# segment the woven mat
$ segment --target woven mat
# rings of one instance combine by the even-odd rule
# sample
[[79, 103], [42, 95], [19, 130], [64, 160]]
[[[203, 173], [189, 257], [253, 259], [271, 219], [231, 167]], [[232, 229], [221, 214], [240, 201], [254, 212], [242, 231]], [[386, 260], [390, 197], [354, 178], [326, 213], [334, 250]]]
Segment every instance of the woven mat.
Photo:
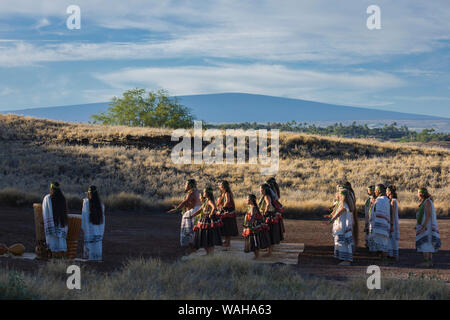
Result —
[[[214, 255], [221, 256], [228, 256], [246, 260], [258, 263], [271, 263], [298, 264], [298, 257], [304, 250], [304, 244], [294, 243], [283, 243], [274, 246], [271, 257], [263, 257], [267, 250], [260, 250], [260, 256], [258, 260], [253, 260], [254, 255], [253, 252], [247, 253], [244, 252], [244, 240], [231, 240], [231, 247], [216, 246], [214, 250]], [[200, 249], [189, 255], [181, 257], [181, 261], [185, 261], [200, 258], [205, 255], [205, 249]]]

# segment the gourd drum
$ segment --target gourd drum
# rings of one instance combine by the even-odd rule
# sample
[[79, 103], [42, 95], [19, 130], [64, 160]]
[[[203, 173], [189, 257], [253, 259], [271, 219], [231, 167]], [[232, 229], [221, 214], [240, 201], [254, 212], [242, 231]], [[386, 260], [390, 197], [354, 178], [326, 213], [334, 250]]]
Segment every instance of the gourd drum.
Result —
[[46, 259], [50, 257], [50, 253], [47, 247], [45, 235], [44, 224], [43, 219], [42, 204], [38, 203], [33, 204], [34, 214], [35, 225], [36, 237], [36, 243], [35, 252], [38, 259]]
[[8, 250], [9, 253], [15, 256], [20, 256], [24, 254], [25, 250], [25, 248], [23, 244], [17, 243], [18, 244], [14, 244], [9, 247]]
[[0, 244], [0, 256], [6, 254], [8, 251], [8, 247], [4, 244]]

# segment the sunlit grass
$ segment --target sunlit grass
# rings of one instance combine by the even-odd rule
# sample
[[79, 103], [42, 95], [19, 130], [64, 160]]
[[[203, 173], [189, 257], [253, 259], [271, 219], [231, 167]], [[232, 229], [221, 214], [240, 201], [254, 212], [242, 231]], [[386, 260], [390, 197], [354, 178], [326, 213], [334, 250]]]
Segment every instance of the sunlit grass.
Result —
[[[214, 186], [218, 195], [217, 183], [223, 179], [229, 180], [236, 199], [238, 210], [246, 210], [245, 198], [250, 192], [258, 195], [259, 187], [268, 177], [261, 175], [259, 166], [245, 165], [176, 165], [171, 160], [170, 129], [139, 128], [78, 124], [0, 115], [0, 190], [0, 202], [12, 205], [28, 205], [31, 201], [40, 200], [47, 193], [49, 181], [59, 181], [73, 208], [80, 208], [81, 200], [90, 184], [97, 185], [108, 209], [135, 210], [146, 210], [166, 208], [183, 198], [183, 182], [190, 178], [196, 178], [201, 189], [209, 184]], [[450, 153], [447, 149], [418, 147], [400, 143], [382, 142], [369, 139], [350, 139], [293, 133], [280, 133], [280, 166], [276, 177], [281, 187], [283, 203], [289, 216], [321, 213], [331, 205], [337, 181], [349, 180], [356, 191], [360, 212], [366, 198], [366, 186], [378, 183], [395, 184], [399, 192], [400, 215], [413, 215], [417, 209], [416, 188], [420, 185], [427, 184], [434, 197], [438, 215], [450, 215]]]
[[66, 284], [67, 277], [66, 270], [68, 265], [74, 263], [64, 261], [52, 262], [41, 266], [37, 272], [33, 274], [3, 270], [0, 274], [0, 298], [37, 299], [172, 299], [198, 299], [207, 300], [216, 299], [235, 300], [258, 299], [270, 300], [325, 299], [401, 299], [405, 300], [420, 299], [450, 299], [450, 288], [445, 282], [438, 279], [432, 280], [414, 278], [405, 280], [382, 279], [382, 290], [368, 290], [364, 278], [345, 281], [339, 281], [303, 275], [290, 266], [275, 266], [259, 264], [224, 256], [213, 256], [184, 262], [166, 263], [156, 259], [145, 260], [141, 259], [131, 260], [124, 265], [123, 269], [109, 274], [96, 273], [85, 266], [81, 266], [81, 290], [68, 290]]

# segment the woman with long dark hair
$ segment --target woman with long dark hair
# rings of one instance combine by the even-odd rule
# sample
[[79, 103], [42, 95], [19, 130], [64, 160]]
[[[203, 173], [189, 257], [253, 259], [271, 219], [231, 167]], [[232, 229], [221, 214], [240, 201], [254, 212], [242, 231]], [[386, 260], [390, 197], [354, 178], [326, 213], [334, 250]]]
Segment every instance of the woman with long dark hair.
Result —
[[441, 246], [441, 241], [437, 221], [436, 212], [432, 196], [424, 186], [418, 189], [417, 197], [421, 203], [416, 216], [417, 221], [416, 226], [416, 248], [418, 252], [422, 252], [424, 256], [424, 262], [418, 265], [422, 267], [433, 267], [432, 258], [432, 254], [438, 252]]
[[365, 244], [366, 248], [369, 248], [368, 243], [369, 225], [370, 215], [373, 208], [372, 207], [372, 199], [374, 199], [375, 195], [374, 196], [375, 186], [371, 185], [367, 189], [368, 198], [365, 203], [364, 209], [365, 213], [365, 226], [364, 230], [365, 236]]
[[382, 183], [375, 186], [375, 197], [371, 200], [372, 208], [369, 221], [369, 230], [368, 241], [369, 251], [373, 253], [378, 254], [383, 261], [386, 260], [388, 250], [390, 229], [390, 201], [386, 195], [386, 188]]
[[280, 195], [280, 189], [278, 184], [275, 178], [273, 177], [266, 181], [266, 184], [269, 185], [271, 191], [271, 195], [272, 203], [276, 211], [279, 218], [279, 223], [280, 237], [283, 241], [285, 231], [284, 222], [282, 218], [282, 214], [284, 211], [284, 209], [282, 205], [279, 201]]
[[273, 177], [272, 177], [268, 179], [266, 183], [270, 186], [276, 196], [277, 200], [278, 199], [281, 197], [280, 192], [280, 188], [275, 178]]
[[214, 253], [214, 246], [222, 246], [222, 240], [220, 230], [223, 224], [217, 212], [217, 208], [215, 202], [212, 188], [208, 186], [204, 190], [202, 196], [202, 206], [191, 215], [191, 218], [201, 215], [194, 227], [195, 236], [194, 241], [194, 247], [198, 249], [203, 247], [208, 255]]
[[104, 206], [101, 202], [96, 186], [90, 186], [88, 190], [88, 196], [83, 200], [82, 217], [82, 229], [84, 233], [84, 256], [89, 260], [102, 261], [102, 243], [105, 225]]
[[391, 202], [391, 208], [390, 215], [391, 213], [390, 226], [390, 230], [388, 250], [388, 257], [396, 260], [397, 262], [399, 259], [399, 242], [400, 238], [399, 221], [399, 215], [398, 217], [399, 207], [397, 197], [397, 193], [396, 188], [393, 184], [387, 188], [387, 196]]
[[67, 250], [67, 242], [66, 242], [68, 226], [68, 207], [66, 199], [60, 188], [59, 182], [53, 182], [50, 186], [50, 193], [45, 196], [42, 204], [44, 228], [46, 240], [48, 248], [51, 252], [51, 256], [55, 258], [59, 258], [63, 256]]
[[343, 186], [339, 191], [338, 196], [338, 204], [330, 215], [331, 221], [333, 224], [332, 234], [334, 239], [334, 257], [340, 260], [339, 265], [345, 266], [350, 265], [353, 260], [353, 253], [354, 249], [353, 236], [353, 214], [350, 209], [349, 203], [353, 200], [349, 190]]
[[277, 212], [273, 204], [272, 199], [273, 195], [270, 187], [267, 183], [260, 185], [260, 190], [261, 198], [258, 204], [259, 208], [265, 219], [265, 220], [269, 227], [269, 232], [271, 243], [268, 249], [266, 256], [271, 256], [273, 249], [273, 245], [279, 244], [284, 239], [282, 231], [280, 225], [280, 219], [282, 219], [281, 213]]
[[217, 202], [217, 207], [220, 212], [220, 216], [223, 223], [221, 230], [221, 234], [225, 239], [223, 246], [228, 248], [230, 245], [230, 241], [232, 236], [238, 236], [238, 229], [237, 225], [236, 218], [235, 206], [234, 197], [229, 184], [227, 180], [223, 180], [219, 185], [219, 187], [221, 194]]
[[264, 219], [259, 210], [257, 204], [256, 195], [250, 194], [247, 199], [247, 203], [249, 206], [248, 210], [244, 218], [243, 232], [242, 234], [245, 241], [244, 252], [254, 252], [254, 259], [259, 259], [259, 250], [268, 248], [271, 244], [269, 232], [269, 228], [265, 222]]
[[349, 198], [348, 205], [353, 217], [353, 242], [354, 247], [353, 250], [355, 251], [358, 245], [359, 235], [359, 222], [357, 213], [356, 200], [356, 196], [354, 191], [350, 182], [347, 181], [344, 186], [349, 192], [348, 195]]

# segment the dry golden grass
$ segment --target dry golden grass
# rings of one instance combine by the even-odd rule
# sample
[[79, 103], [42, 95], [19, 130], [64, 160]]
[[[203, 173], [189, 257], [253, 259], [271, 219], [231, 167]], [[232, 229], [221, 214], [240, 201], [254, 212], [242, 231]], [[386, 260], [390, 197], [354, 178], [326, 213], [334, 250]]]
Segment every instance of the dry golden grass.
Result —
[[212, 256], [198, 260], [170, 263], [165, 263], [155, 259], [144, 260], [144, 259], [131, 260], [122, 269], [109, 274], [99, 274], [82, 265], [81, 272], [81, 290], [68, 290], [66, 285], [67, 277], [66, 268], [74, 262], [59, 261], [48, 263], [39, 267], [34, 274], [26, 274], [3, 269], [0, 273], [0, 299], [19, 299], [82, 300], [107, 299], [134, 300], [163, 300], [167, 299], [200, 300], [218, 299], [223, 300], [265, 300], [269, 299], [282, 300], [318, 299], [323, 300], [375, 299], [392, 300], [448, 300], [450, 296], [450, 288], [442, 279], [429, 279], [411, 278], [407, 280], [382, 279], [381, 290], [367, 290], [366, 279], [360, 278], [343, 282], [319, 277], [309, 277], [288, 266], [273, 266], [257, 264], [229, 257]]
[[[47, 191], [49, 182], [55, 180], [60, 182], [65, 193], [80, 199], [90, 184], [98, 185], [108, 207], [136, 210], [140, 208], [166, 207], [181, 199], [184, 181], [191, 177], [197, 179], [201, 188], [208, 184], [216, 185], [222, 179], [229, 180], [236, 197], [238, 210], [245, 210], [245, 197], [250, 193], [258, 194], [259, 186], [269, 177], [261, 175], [258, 165], [175, 165], [170, 158], [171, 149], [177, 142], [170, 142], [171, 130], [165, 129], [117, 127], [57, 122], [9, 115], [0, 116], [0, 188], [11, 188], [43, 196]], [[450, 203], [450, 150], [435, 147], [430, 148], [364, 139], [347, 139], [292, 133], [280, 133], [280, 166], [277, 176], [282, 192], [282, 200], [289, 216], [320, 212], [331, 204], [336, 182], [348, 179], [355, 188], [360, 209], [364, 202], [366, 186], [377, 183], [394, 184], [398, 187], [401, 214], [414, 214], [418, 205], [415, 198], [415, 190], [420, 185], [428, 185], [435, 199], [439, 215], [449, 215]]]

